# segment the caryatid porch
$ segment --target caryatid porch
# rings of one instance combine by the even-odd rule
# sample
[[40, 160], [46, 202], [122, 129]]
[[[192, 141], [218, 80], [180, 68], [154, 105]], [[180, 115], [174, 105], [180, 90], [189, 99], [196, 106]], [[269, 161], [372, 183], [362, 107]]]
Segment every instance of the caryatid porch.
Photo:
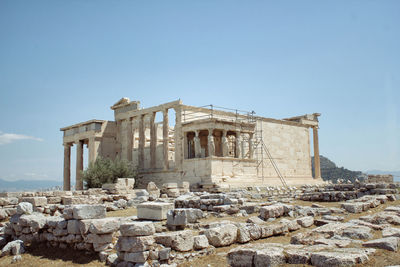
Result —
[[254, 151], [253, 150], [255, 123], [241, 122], [234, 122], [227, 120], [211, 118], [212, 119], [205, 119], [184, 123], [182, 129], [184, 133], [184, 137], [185, 151], [184, 155], [185, 159], [195, 158], [216, 157], [225, 157], [241, 159], [252, 159]]

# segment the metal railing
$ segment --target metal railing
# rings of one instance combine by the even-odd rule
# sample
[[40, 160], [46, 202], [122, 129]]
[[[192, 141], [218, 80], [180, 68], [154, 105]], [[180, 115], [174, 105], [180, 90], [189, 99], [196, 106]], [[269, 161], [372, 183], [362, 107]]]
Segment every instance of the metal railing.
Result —
[[[203, 110], [184, 110], [182, 116], [183, 122], [194, 121], [192, 120], [210, 119], [214, 118], [218, 119], [222, 119], [235, 122], [242, 122], [255, 123], [255, 111], [250, 111], [252, 112], [237, 109], [227, 108], [211, 104], [198, 107]], [[232, 114], [220, 114], [218, 111], [228, 112]]]

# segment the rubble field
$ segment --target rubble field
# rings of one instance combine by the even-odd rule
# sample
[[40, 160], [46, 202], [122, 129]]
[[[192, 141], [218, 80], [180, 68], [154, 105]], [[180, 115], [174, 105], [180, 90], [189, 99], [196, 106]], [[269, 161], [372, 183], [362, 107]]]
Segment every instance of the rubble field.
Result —
[[219, 192], [191, 192], [188, 183], [168, 183], [159, 188], [153, 183], [149, 183], [146, 189], [134, 189], [132, 181], [120, 178], [116, 185], [86, 191], [5, 193], [0, 194], [0, 245], [1, 251], [0, 266], [116, 266], [120, 267], [137, 266], [185, 266], [332, 266], [389, 266], [400, 264], [399, 246], [400, 242], [400, 197], [398, 193], [398, 184], [382, 183], [369, 183], [310, 185], [295, 187], [256, 187]]

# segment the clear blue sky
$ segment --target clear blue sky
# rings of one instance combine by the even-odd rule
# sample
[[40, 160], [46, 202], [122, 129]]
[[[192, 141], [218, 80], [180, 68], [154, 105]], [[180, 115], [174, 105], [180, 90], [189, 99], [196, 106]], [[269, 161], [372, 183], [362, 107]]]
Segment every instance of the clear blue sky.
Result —
[[353, 170], [400, 170], [400, 1], [337, 0], [333, 1], [220, 1], [216, 0], [192, 1], [76, 1], [32, 1], [0, 0], [0, 179], [62, 179], [63, 158], [62, 135], [58, 128], [91, 119], [113, 119], [113, 114], [109, 107], [122, 97], [138, 100], [146, 107], [181, 98], [188, 105], [216, 104], [222, 106], [256, 111], [258, 115], [275, 118], [281, 118], [320, 111], [320, 152], [340, 165]]

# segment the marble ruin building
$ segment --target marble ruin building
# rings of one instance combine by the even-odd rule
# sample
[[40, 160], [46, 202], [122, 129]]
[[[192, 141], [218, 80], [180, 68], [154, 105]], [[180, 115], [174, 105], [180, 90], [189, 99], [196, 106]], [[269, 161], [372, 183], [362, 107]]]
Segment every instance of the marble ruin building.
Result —
[[[318, 113], [283, 119], [274, 119], [255, 116], [255, 112], [247, 112], [225, 109], [213, 106], [197, 107], [185, 105], [179, 100], [147, 108], [140, 108], [140, 102], [123, 98], [111, 107], [114, 112], [115, 121], [91, 120], [62, 128], [64, 151], [64, 190], [71, 190], [70, 174], [71, 146], [76, 145], [76, 190], [83, 190], [81, 175], [83, 168], [83, 153], [86, 144], [88, 151], [88, 162], [94, 162], [98, 156], [113, 159], [117, 157], [133, 162], [138, 171], [137, 186], [145, 186], [150, 180], [160, 185], [169, 182], [189, 182], [191, 186], [206, 189], [214, 186], [227, 187], [241, 187], [263, 185], [288, 185], [318, 183], [322, 182], [320, 172], [318, 136]], [[311, 161], [310, 127], [313, 133], [313, 148], [315, 159], [315, 178], [312, 177]]]

